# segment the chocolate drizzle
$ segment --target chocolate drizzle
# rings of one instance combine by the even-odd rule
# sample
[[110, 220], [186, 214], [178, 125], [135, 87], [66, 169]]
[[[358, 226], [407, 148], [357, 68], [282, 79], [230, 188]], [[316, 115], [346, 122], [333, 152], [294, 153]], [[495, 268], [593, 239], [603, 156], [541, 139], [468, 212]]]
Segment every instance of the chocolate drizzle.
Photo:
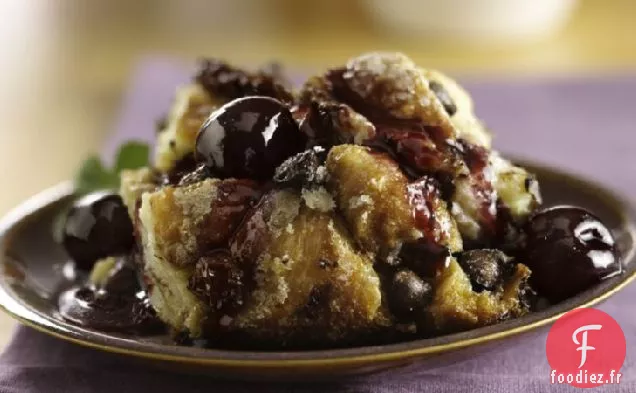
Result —
[[215, 248], [226, 246], [230, 237], [234, 232], [247, 212], [259, 199], [262, 193], [262, 189], [257, 182], [246, 179], [227, 179], [218, 183], [216, 197], [212, 202], [212, 207], [214, 214], [207, 215], [200, 223], [201, 234], [198, 238], [200, 242], [197, 247], [204, 253]]

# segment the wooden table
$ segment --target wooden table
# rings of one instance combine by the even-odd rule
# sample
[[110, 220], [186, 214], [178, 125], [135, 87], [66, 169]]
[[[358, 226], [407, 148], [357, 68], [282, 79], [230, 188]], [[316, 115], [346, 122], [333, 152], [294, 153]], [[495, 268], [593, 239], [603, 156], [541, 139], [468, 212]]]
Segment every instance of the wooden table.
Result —
[[[89, 152], [97, 150], [110, 129], [131, 69], [142, 55], [152, 53], [192, 58], [202, 55], [219, 56], [241, 64], [254, 64], [278, 58], [293, 68], [309, 67], [316, 68], [340, 63], [353, 54], [375, 49], [404, 51], [421, 64], [455, 73], [508, 74], [519, 75], [629, 72], [636, 68], [636, 2], [632, 0], [583, 0], [565, 31], [546, 41], [509, 47], [487, 48], [432, 39], [398, 36], [382, 30], [363, 14], [355, 1], [240, 0], [223, 2], [143, 0], [88, 1], [82, 0], [49, 2], [23, 0], [0, 2], [0, 13], [5, 17], [0, 27], [0, 47], [4, 48], [0, 67], [0, 113], [4, 125], [0, 137], [0, 154], [4, 167], [0, 174], [0, 183], [4, 185], [0, 199], [0, 212], [4, 213], [30, 195], [70, 177], [79, 163]], [[13, 322], [0, 314], [0, 345], [6, 342]]]

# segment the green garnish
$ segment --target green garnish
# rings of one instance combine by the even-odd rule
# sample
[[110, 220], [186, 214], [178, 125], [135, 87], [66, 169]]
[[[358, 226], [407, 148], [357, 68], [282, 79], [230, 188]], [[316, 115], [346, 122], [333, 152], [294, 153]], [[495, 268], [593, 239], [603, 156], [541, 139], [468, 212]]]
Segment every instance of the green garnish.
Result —
[[92, 156], [85, 160], [76, 175], [75, 182], [76, 192], [78, 196], [82, 196], [94, 191], [105, 189], [118, 189], [119, 185], [119, 173], [125, 169], [137, 169], [148, 165], [149, 161], [149, 154], [150, 150], [147, 144], [135, 141], [124, 143], [118, 150], [113, 168], [106, 168], [98, 156]]

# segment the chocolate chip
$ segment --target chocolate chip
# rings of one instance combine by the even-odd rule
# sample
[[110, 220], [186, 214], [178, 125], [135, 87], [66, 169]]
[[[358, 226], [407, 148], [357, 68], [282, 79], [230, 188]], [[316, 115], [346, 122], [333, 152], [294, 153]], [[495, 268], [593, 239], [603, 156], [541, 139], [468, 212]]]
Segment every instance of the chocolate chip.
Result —
[[502, 251], [493, 249], [482, 249], [480, 250], [474, 250], [466, 251], [458, 255], [457, 260], [458, 262], [470, 279], [474, 290], [478, 292], [485, 290], [493, 290], [502, 283], [505, 277], [511, 270], [512, 266], [511, 259], [505, 255]]
[[423, 238], [416, 241], [403, 244], [398, 255], [398, 259], [402, 265], [414, 271], [419, 275], [423, 277], [434, 277], [439, 273], [448, 267], [451, 254], [448, 248], [426, 240]]
[[388, 295], [390, 311], [402, 321], [413, 321], [423, 313], [432, 300], [433, 292], [433, 288], [431, 284], [417, 276], [413, 271], [406, 269], [397, 272], [393, 277]]

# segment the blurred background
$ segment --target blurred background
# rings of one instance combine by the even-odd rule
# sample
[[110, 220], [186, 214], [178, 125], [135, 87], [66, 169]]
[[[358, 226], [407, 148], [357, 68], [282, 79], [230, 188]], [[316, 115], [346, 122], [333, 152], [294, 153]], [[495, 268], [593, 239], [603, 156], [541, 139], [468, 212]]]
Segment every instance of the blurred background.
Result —
[[[0, 113], [3, 123], [0, 133], [0, 181], [4, 186], [0, 198], [0, 213], [4, 213], [30, 195], [71, 177], [84, 156], [99, 149], [113, 127], [121, 100], [136, 64], [147, 56], [168, 56], [190, 61], [202, 55], [217, 56], [238, 64], [257, 65], [272, 59], [280, 60], [293, 70], [311, 70], [341, 63], [352, 55], [371, 50], [401, 50], [423, 66], [442, 69], [455, 76], [514, 77], [564, 77], [629, 73], [636, 69], [636, 0], [390, 0], [237, 0], [227, 1], [113, 0], [109, 1], [71, 0], [0, 0], [0, 49]], [[6, 342], [12, 322], [0, 314], [0, 343]]]

